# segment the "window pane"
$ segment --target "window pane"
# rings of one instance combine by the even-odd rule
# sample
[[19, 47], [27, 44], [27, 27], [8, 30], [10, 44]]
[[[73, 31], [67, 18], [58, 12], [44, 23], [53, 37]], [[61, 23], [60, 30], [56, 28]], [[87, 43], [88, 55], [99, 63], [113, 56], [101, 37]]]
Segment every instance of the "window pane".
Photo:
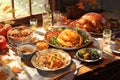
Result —
[[[12, 2], [11, 1], [13, 0], [0, 0], [0, 20], [4, 20], [5, 21], [7, 19], [11, 20], [9, 19], [13, 18], [12, 12], [14, 11], [15, 12], [15, 18], [24, 17], [29, 16], [30, 15], [29, 8], [29, 0], [14, 0], [14, 10], [12, 8]], [[32, 14], [38, 14], [43, 13], [44, 9], [44, 7], [43, 7], [45, 3], [48, 3], [48, 0], [31, 0]]]
[[10, 19], [11, 17], [12, 19], [12, 12], [13, 10], [11, 6], [11, 0], [0, 0], [0, 20], [4, 20], [5, 21]]
[[31, 0], [32, 4], [32, 14], [34, 14], [43, 13], [44, 7], [45, 2], [47, 2], [47, 0]]
[[29, 15], [29, 6], [28, 2], [29, 4], [28, 0], [14, 0], [15, 13], [15, 17], [23, 17]]

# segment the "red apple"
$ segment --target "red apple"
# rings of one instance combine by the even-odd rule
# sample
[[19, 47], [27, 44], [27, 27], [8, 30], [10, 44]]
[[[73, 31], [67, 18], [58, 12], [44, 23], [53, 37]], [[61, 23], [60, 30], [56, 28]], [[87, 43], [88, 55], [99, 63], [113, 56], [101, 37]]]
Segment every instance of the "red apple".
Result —
[[8, 24], [4, 24], [6, 25], [0, 26], [0, 35], [4, 36], [5, 38], [7, 35], [8, 30], [12, 28], [12, 26]]
[[5, 37], [0, 35], [0, 50], [4, 50], [7, 46], [6, 47], [7, 43], [6, 38]]

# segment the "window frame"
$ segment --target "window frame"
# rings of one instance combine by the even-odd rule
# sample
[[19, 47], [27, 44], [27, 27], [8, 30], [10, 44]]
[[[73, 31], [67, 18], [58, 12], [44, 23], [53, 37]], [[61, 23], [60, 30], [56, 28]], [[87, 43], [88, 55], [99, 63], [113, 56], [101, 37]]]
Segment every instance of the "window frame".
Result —
[[[19, 18], [15, 17], [15, 12], [12, 12], [12, 18], [11, 18], [7, 20], [14, 21], [14, 23], [12, 25], [14, 26], [24, 24], [28, 24], [30, 19], [34, 18], [38, 20], [38, 21], [42, 21], [42, 14], [41, 13], [37, 14], [32, 14], [32, 8], [31, 4], [32, 6], [31, 0], [28, 0], [29, 4], [28, 2], [29, 6], [29, 12], [28, 16], [20, 17]], [[56, 10], [55, 9], [55, 0], [48, 0], [48, 2], [50, 5], [52, 11]], [[11, 5], [13, 9], [15, 8], [14, 4], [14, 0], [11, 0]], [[0, 22], [4, 22], [5, 21], [0, 21]]]
[[[32, 5], [30, 4], [32, 4], [31, 0], [28, 0], [29, 8], [29, 12], [28, 16], [32, 16]], [[14, 0], [11, 0], [12, 9], [14, 10], [15, 9], [14, 4]], [[15, 16], [15, 12], [12, 12], [12, 18], [17, 19]], [[22, 18], [22, 17], [21, 16], [21, 18]]]

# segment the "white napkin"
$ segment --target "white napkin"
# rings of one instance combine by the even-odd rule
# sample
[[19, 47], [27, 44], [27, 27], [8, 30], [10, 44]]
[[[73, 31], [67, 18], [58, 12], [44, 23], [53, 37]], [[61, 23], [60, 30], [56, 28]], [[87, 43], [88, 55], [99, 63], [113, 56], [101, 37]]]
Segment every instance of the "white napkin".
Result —
[[[24, 69], [25, 70], [20, 73], [18, 73], [18, 79], [21, 80], [47, 80], [56, 75], [62, 73], [60, 72], [65, 71], [69, 69], [69, 67], [65, 70], [61, 70], [57, 72], [50, 72], [40, 71], [35, 68], [29, 67], [25, 65], [21, 67], [20, 66], [19, 62], [15, 61], [17, 62], [13, 62], [9, 64], [11, 67], [15, 65], [17, 65], [17, 67]], [[77, 71], [78, 70], [74, 71], [68, 74], [59, 80], [73, 80], [74, 77], [77, 72]], [[76, 66], [80, 65], [80, 62], [74, 59], [72, 59], [72, 64], [75, 64]], [[13, 63], [14, 65], [12, 65]]]

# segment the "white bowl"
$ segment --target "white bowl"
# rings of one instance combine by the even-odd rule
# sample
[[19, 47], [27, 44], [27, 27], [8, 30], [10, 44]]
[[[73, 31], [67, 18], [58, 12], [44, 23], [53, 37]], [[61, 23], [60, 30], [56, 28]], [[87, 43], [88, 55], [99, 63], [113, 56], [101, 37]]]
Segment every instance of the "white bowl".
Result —
[[[81, 48], [83, 49], [79, 49], [76, 53], [76, 57], [77, 55], [78, 59], [84, 62], [96, 62], [102, 59], [103, 58], [103, 54], [101, 50], [94, 48]], [[90, 54], [89, 55], [88, 59], [85, 59], [84, 56], [86, 56], [86, 54]], [[91, 57], [93, 57], [93, 59], [89, 59]], [[95, 50], [95, 54], [94, 52]], [[83, 51], [84, 51], [84, 52], [83, 53]], [[81, 54], [81, 52], [82, 52], [82, 53]], [[96, 52], [97, 52], [97, 53], [96, 54]]]
[[35, 45], [27, 43], [23, 44], [18, 45], [17, 50], [18, 55], [22, 58], [25, 59], [31, 59], [31, 58], [34, 54], [36, 52], [36, 48]]

